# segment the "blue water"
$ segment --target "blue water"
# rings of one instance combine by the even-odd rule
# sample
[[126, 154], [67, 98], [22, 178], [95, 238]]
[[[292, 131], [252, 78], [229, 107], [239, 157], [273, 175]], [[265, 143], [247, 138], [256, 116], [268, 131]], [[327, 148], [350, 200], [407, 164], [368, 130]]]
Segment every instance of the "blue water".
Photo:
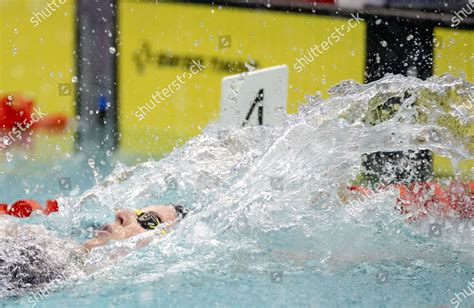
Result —
[[[58, 195], [62, 206], [60, 213], [46, 218], [39, 216], [18, 223], [44, 226], [45, 232], [36, 232], [51, 241], [56, 237], [72, 242], [81, 242], [92, 235], [92, 226], [112, 220], [114, 208], [134, 208], [151, 204], [172, 202], [184, 204], [194, 212], [166, 237], [156, 238], [149, 246], [139, 249], [126, 249], [133, 241], [109, 244], [106, 254], [98, 252], [88, 257], [87, 266], [77, 271], [68, 279], [41, 295], [42, 288], [0, 299], [2, 306], [35, 306], [44, 307], [69, 306], [166, 307], [170, 306], [223, 307], [430, 307], [451, 306], [455, 294], [463, 291], [474, 276], [474, 226], [471, 221], [443, 220], [434, 216], [422, 223], [409, 223], [394, 210], [396, 195], [393, 191], [381, 192], [355, 206], [346, 206], [338, 197], [339, 187], [352, 181], [360, 171], [360, 157], [364, 153], [380, 150], [401, 150], [421, 147], [431, 149], [455, 159], [473, 158], [468, 150], [446, 130], [435, 123], [442, 109], [438, 104], [447, 95], [474, 94], [473, 84], [447, 76], [426, 81], [396, 76], [390, 76], [369, 86], [346, 82], [333, 89], [330, 101], [309, 97], [309, 104], [296, 115], [290, 116], [284, 127], [230, 128], [207, 127], [204, 133], [162, 159], [128, 167], [116, 161], [95, 173], [89, 162], [78, 159], [56, 163], [51, 166], [30, 164], [28, 177], [9, 177], [18, 169], [10, 168], [9, 176], [0, 174], [1, 193], [9, 201], [27, 196], [43, 200]], [[413, 110], [408, 100], [394, 118], [376, 126], [364, 125], [362, 113], [353, 110], [365, 110], [376, 95], [402, 95], [408, 89], [420, 99], [429, 101], [431, 109], [424, 125], [412, 120]], [[66, 172], [77, 187], [72, 191], [60, 191], [55, 180]], [[435, 236], [428, 231], [431, 223], [443, 224], [442, 234]], [[465, 298], [459, 307], [474, 305], [474, 295]], [[125, 249], [117, 259], [109, 256]]]

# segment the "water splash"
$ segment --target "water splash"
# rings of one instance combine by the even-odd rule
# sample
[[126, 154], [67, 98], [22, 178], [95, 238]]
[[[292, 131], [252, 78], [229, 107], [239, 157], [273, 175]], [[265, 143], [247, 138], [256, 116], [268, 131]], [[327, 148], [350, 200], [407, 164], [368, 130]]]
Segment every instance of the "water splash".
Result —
[[[397, 192], [390, 190], [379, 192], [354, 206], [348, 206], [340, 201], [340, 188], [356, 179], [360, 175], [362, 154], [380, 151], [397, 151], [424, 148], [450, 157], [456, 165], [462, 160], [472, 158], [471, 139], [461, 127], [472, 124], [472, 111], [459, 113], [453, 106], [462, 106], [473, 97], [474, 84], [447, 75], [423, 80], [392, 75], [366, 85], [345, 81], [330, 90], [331, 98], [327, 100], [313, 98], [296, 114], [288, 116], [282, 127], [221, 127], [210, 125], [203, 133], [158, 162], [152, 161], [132, 167], [119, 165], [111, 175], [80, 197], [61, 199], [64, 211], [48, 220], [48, 228], [81, 241], [91, 235], [91, 224], [99, 224], [111, 219], [115, 207], [135, 208], [147, 205], [171, 202], [186, 205], [194, 212], [166, 237], [156, 238], [152, 244], [142, 249], [128, 251], [119, 258], [120, 262], [110, 263], [76, 286], [78, 294], [97, 288], [105, 282], [126, 285], [132, 280], [135, 284], [155, 282], [164, 279], [178, 283], [183, 274], [207, 276], [209, 272], [262, 274], [277, 268], [282, 271], [295, 272], [311, 270], [326, 275], [339, 275], [344, 271], [373, 271], [381, 264], [395, 262], [402, 272], [413, 265], [434, 271], [444, 264], [460, 268], [472, 267], [473, 225], [466, 222], [461, 229], [459, 222], [448, 220], [442, 236], [432, 237], [427, 230], [432, 221], [410, 225], [395, 209]], [[121, 271], [115, 282], [108, 281], [118, 267]]]
[[[161, 256], [185, 257], [184, 251], [198, 250], [207, 255], [215, 254], [217, 258], [231, 258], [245, 248], [258, 252], [274, 249], [277, 242], [281, 248], [301, 250], [321, 262], [321, 266], [357, 262], [365, 259], [404, 258], [404, 254], [423, 256], [429, 258], [449, 258], [442, 250], [432, 249], [424, 251], [417, 245], [420, 235], [430, 246], [433, 240], [427, 236], [426, 225], [414, 227], [407, 224], [404, 218], [395, 211], [396, 191], [379, 192], [357, 208], [345, 206], [337, 196], [341, 185], [353, 181], [361, 171], [361, 158], [364, 153], [379, 151], [395, 151], [422, 148], [432, 150], [450, 157], [455, 161], [473, 157], [464, 136], [446, 126], [440, 119], [451, 116], [465, 122], [470, 120], [456, 114], [456, 109], [447, 107], [461, 104], [474, 90], [473, 84], [450, 76], [434, 77], [426, 81], [398, 76], [389, 76], [377, 82], [363, 85], [348, 81], [331, 88], [332, 99], [303, 107], [298, 114], [289, 116], [284, 127], [227, 128], [222, 130], [211, 126], [202, 134], [158, 162], [150, 162], [127, 169], [120, 168], [105, 181], [110, 184], [96, 187], [83, 196], [95, 196], [98, 204], [109, 209], [119, 203], [131, 208], [151, 203], [176, 202], [191, 207], [195, 212], [175, 233], [155, 247]], [[454, 246], [461, 251], [472, 251], [473, 247], [466, 234], [447, 233], [442, 245]], [[387, 101], [398, 97], [399, 105], [393, 113], [383, 115], [385, 121], [378, 123], [374, 116]], [[390, 245], [404, 250], [403, 256], [386, 252]], [[172, 176], [174, 184], [171, 188], [167, 179]], [[364, 252], [368, 249], [372, 250], [370, 258]], [[473, 230], [471, 226], [465, 229], [468, 235]], [[315, 248], [311, 251], [304, 250], [308, 245]], [[118, 181], [126, 174], [127, 179]]]

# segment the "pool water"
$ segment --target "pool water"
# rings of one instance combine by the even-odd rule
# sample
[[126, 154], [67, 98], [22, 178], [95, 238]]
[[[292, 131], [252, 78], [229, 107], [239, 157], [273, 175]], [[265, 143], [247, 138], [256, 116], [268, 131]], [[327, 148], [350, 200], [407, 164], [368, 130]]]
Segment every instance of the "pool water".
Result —
[[[308, 307], [428, 307], [455, 306], [456, 293], [466, 291], [474, 277], [474, 224], [469, 220], [460, 221], [455, 218], [430, 217], [424, 221], [410, 223], [395, 210], [397, 193], [391, 190], [379, 192], [361, 202], [349, 206], [341, 202], [338, 194], [340, 187], [354, 180], [360, 173], [361, 157], [364, 153], [422, 148], [433, 150], [457, 161], [473, 158], [461, 140], [437, 124], [437, 119], [444, 111], [440, 101], [474, 95], [474, 85], [449, 76], [431, 78], [427, 81], [397, 76], [389, 76], [368, 86], [346, 81], [332, 89], [330, 100], [308, 97], [309, 104], [303, 107], [298, 114], [290, 116], [283, 127], [220, 128], [211, 125], [200, 135], [162, 159], [128, 167], [118, 162], [111, 163], [111, 174], [104, 178], [95, 176], [90, 162], [60, 162], [55, 167], [77, 176], [78, 189], [60, 195], [61, 213], [47, 217], [36, 216], [21, 223], [41, 224], [55, 236], [81, 242], [93, 233], [92, 226], [112, 220], [114, 208], [134, 208], [156, 203], [175, 202], [192, 209], [192, 213], [166, 237], [156, 237], [150, 245], [140, 249], [126, 249], [128, 243], [113, 243], [106, 247], [108, 252], [121, 251], [118, 257], [98, 252], [90, 254], [86, 269], [80, 269], [65, 281], [43, 293], [41, 289], [14, 295], [3, 292], [2, 306], [26, 306], [51, 307], [62, 306], [165, 307], [169, 306]], [[40, 187], [28, 191], [29, 196], [45, 199], [57, 190], [47, 179], [56, 169], [43, 165], [29, 168], [33, 175], [27, 178], [0, 175], [0, 179], [7, 201], [25, 197], [25, 187]], [[403, 96], [408, 90], [413, 96], [406, 98], [396, 115], [377, 125], [367, 125], [367, 111], [374, 97]], [[422, 106], [427, 115], [423, 125], [415, 121], [417, 109], [411, 105], [413, 98], [428, 102]], [[459, 307], [474, 305], [474, 296], [465, 295]], [[433, 224], [442, 226], [441, 232], [434, 234], [429, 230]]]

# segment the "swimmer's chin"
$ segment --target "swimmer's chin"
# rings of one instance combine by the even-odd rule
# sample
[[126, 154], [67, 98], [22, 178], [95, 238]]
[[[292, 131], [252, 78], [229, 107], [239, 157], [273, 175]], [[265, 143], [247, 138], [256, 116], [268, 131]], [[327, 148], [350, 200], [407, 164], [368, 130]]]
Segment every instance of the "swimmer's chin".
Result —
[[[115, 240], [108, 231], [100, 231], [98, 232], [97, 232], [95, 237], [84, 242], [83, 246], [86, 251], [86, 252], [90, 252], [95, 248], [102, 247], [107, 245], [111, 242]], [[137, 238], [136, 247], [138, 248], [146, 246], [151, 243], [153, 238], [152, 237], [149, 237], [145, 238]], [[137, 234], [137, 235], [127, 238], [118, 240], [119, 241], [131, 239], [137, 236], [137, 237], [141, 234]]]

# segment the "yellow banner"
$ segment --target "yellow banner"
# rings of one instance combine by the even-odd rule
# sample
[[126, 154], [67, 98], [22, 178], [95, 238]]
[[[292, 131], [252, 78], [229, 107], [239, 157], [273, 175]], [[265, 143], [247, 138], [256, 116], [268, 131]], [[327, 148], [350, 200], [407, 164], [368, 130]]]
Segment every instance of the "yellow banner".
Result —
[[[464, 77], [467, 81], [474, 82], [474, 67], [473, 62], [474, 40], [474, 31], [470, 30], [462, 30], [443, 28], [437, 27], [434, 32], [434, 74], [437, 75], [448, 73], [455, 76]], [[459, 135], [464, 136], [470, 140], [466, 145], [471, 153], [474, 153], [474, 125], [471, 124], [467, 126], [459, 125], [458, 121], [453, 117], [446, 119], [444, 125]], [[448, 158], [437, 156], [435, 159], [435, 171], [436, 175], [446, 177], [452, 176], [454, 171], [452, 163]], [[462, 171], [462, 175], [467, 178], [474, 179], [473, 169], [474, 167], [474, 159], [462, 161], [458, 166]], [[465, 100], [452, 100], [450, 102], [467, 111], [474, 115], [474, 111], [472, 107], [474, 102], [472, 97], [470, 102]]]
[[[128, 153], [162, 155], [194, 136], [198, 135], [208, 123], [219, 118], [221, 81], [223, 77], [251, 69], [286, 64], [290, 67], [288, 112], [295, 112], [300, 104], [305, 102], [304, 94], [314, 94], [315, 89], [321, 90], [324, 97], [329, 87], [345, 79], [351, 79], [364, 82], [365, 54], [365, 23], [355, 16], [351, 19], [302, 14], [189, 4], [120, 2], [119, 19], [120, 32], [119, 63], [121, 149]], [[195, 74], [190, 70], [193, 65]]]
[[[13, 94], [18, 97], [22, 96], [33, 100], [38, 114], [44, 114], [49, 115], [59, 113], [72, 119], [75, 114], [73, 86], [72, 80], [75, 73], [74, 49], [75, 43], [75, 17], [74, 0], [58, 0], [54, 1], [38, 0], [0, 0], [0, 96]], [[73, 130], [68, 130], [67, 134], [52, 135], [34, 131], [32, 135], [33, 139], [31, 146], [38, 157], [48, 158], [52, 156], [62, 155], [73, 150]], [[5, 156], [0, 153], [0, 160]], [[21, 138], [28, 139], [29, 135]], [[9, 134], [13, 139], [15, 135]]]
[[434, 32], [435, 41], [434, 44], [434, 75], [440, 75], [447, 73], [457, 76], [464, 76], [469, 82], [474, 82], [474, 67], [473, 63], [474, 41], [474, 31], [470, 30], [462, 30], [443, 28], [437, 27]]

